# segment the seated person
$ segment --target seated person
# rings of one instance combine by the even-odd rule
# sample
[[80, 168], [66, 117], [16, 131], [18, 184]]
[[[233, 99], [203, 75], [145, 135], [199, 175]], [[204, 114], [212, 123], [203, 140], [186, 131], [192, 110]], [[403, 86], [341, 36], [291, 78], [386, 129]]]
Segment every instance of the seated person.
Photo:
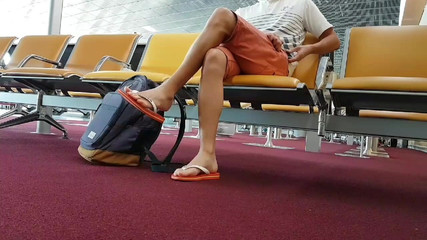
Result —
[[[199, 92], [199, 98], [200, 146], [198, 154], [192, 159], [188, 165], [175, 171], [172, 176], [173, 180], [191, 181], [211, 179], [219, 179], [218, 166], [215, 151], [216, 136], [218, 124], [223, 105], [223, 82], [239, 74], [270, 75], [289, 76], [288, 65], [296, 63], [309, 54], [326, 54], [339, 48], [340, 42], [332, 26], [325, 18], [316, 6], [311, 0], [260, 0], [256, 4], [233, 11], [223, 8], [216, 9], [209, 19], [204, 29], [189, 51], [180, 68], [165, 82], [157, 88], [141, 92], [127, 92], [144, 107], [153, 109], [152, 104], [156, 104], [158, 110], [167, 111], [171, 106], [175, 95], [192, 76], [202, 67], [202, 74]], [[311, 45], [302, 45], [307, 30], [321, 40]], [[293, 57], [288, 59], [288, 54]]]

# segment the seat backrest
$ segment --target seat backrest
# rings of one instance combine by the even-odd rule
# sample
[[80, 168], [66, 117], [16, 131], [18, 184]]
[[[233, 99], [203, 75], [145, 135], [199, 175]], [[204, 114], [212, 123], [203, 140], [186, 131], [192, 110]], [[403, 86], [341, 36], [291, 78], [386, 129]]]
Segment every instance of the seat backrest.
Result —
[[15, 37], [0, 37], [0, 62], [2, 61], [5, 55], [9, 50], [13, 43], [13, 41], [17, 38]]
[[[304, 82], [309, 89], [313, 89], [316, 88], [316, 78], [317, 70], [319, 65], [320, 57], [318, 54], [310, 54], [304, 58], [300, 61], [299, 62], [292, 76], [292, 77], [296, 78], [302, 82]], [[319, 41], [315, 36], [309, 33], [307, 33], [303, 44], [311, 44], [315, 43]]]
[[[10, 61], [7, 66], [8, 69], [15, 68], [27, 57], [32, 54], [38, 55], [44, 57], [53, 61], [59, 61], [72, 35], [33, 35], [31, 36], [26, 36], [22, 37], [13, 52]], [[47, 68], [54, 67], [54, 65], [42, 61], [31, 59], [33, 60], [28, 61], [25, 67], [40, 67]]]
[[[180, 34], [156, 34], [151, 37], [144, 52], [143, 59], [140, 65], [140, 71], [153, 72], [166, 74], [171, 76], [177, 70], [183, 61], [187, 53], [192, 45], [199, 35], [198, 33], [184, 33]], [[200, 71], [195, 74], [200, 76]]]
[[[80, 37], [75, 45], [71, 54], [64, 68], [83, 75], [93, 71], [101, 59], [105, 56], [110, 56], [118, 59], [124, 62], [129, 63], [138, 42], [140, 35], [136, 34], [107, 34], [105, 35], [85, 35]], [[122, 65], [109, 61], [108, 60], [100, 70], [106, 70], [113, 71], [122, 69]]]
[[427, 26], [377, 26], [373, 27], [362, 27], [352, 28], [350, 33], [348, 53], [347, 58], [345, 72], [345, 77], [383, 76], [398, 77], [427, 77]]

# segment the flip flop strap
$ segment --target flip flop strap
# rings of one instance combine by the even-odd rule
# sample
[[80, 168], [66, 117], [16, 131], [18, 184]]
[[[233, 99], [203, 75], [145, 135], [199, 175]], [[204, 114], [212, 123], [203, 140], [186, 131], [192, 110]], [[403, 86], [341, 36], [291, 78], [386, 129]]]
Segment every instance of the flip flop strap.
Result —
[[192, 168], [194, 168], [198, 169], [206, 174], [210, 174], [210, 171], [204, 167], [197, 165], [188, 165], [184, 166], [180, 169], [185, 170]]
[[153, 112], [157, 113], [158, 111], [158, 109], [156, 105], [152, 99], [148, 97], [141, 95], [142, 94], [137, 94], [139, 97], [144, 99], [149, 102], [152, 106], [153, 108]]

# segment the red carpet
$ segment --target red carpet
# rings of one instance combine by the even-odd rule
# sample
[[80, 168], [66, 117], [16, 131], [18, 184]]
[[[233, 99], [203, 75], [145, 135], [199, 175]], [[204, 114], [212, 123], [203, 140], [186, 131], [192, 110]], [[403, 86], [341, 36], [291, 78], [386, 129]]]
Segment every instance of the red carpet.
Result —
[[[153, 173], [147, 168], [93, 166], [85, 162], [76, 151], [84, 127], [66, 125], [72, 140], [62, 140], [58, 131], [54, 136], [30, 134], [35, 128], [34, 123], [0, 130], [0, 239], [263, 239], [427, 239], [427, 154], [407, 149], [387, 149], [392, 159], [372, 158], [364, 159], [337, 157], [332, 152], [348, 150], [348, 146], [323, 143], [322, 153], [305, 153], [303, 141], [275, 141], [277, 145], [295, 146], [297, 150], [277, 150], [245, 146], [240, 143], [251, 141], [263, 142], [263, 139], [239, 135], [216, 143], [222, 180], [193, 183], [186, 183], [171, 181], [168, 174]], [[176, 161], [188, 162], [197, 150], [199, 140], [186, 138], [178, 150]], [[174, 135], [161, 135], [153, 150], [164, 157], [174, 141]]]

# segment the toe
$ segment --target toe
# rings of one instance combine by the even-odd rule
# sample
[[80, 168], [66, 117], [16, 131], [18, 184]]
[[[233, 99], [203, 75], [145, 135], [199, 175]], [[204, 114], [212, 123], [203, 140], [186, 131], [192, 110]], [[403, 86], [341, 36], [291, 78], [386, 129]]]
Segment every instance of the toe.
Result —
[[200, 174], [200, 170], [193, 168], [189, 168], [191, 169], [182, 170], [179, 174], [180, 176], [187, 177], [192, 176], [196, 176]]
[[179, 176], [180, 174], [179, 175], [180, 171], [183, 171], [179, 168], [175, 170], [173, 174], [175, 176]]

